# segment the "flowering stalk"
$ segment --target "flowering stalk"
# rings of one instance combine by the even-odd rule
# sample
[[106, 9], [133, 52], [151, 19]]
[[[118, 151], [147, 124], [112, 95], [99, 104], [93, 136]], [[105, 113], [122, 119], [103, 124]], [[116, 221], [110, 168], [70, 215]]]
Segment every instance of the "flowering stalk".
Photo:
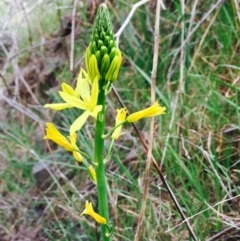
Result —
[[[90, 43], [86, 51], [85, 60], [87, 71], [81, 69], [77, 79], [76, 89], [74, 89], [66, 83], [62, 83], [62, 91], [59, 91], [59, 94], [62, 99], [62, 103], [56, 103], [46, 104], [44, 107], [59, 111], [68, 108], [76, 108], [80, 111], [80, 115], [71, 125], [69, 129], [69, 136], [63, 136], [52, 123], [47, 123], [46, 134], [44, 139], [50, 139], [68, 151], [72, 152], [74, 158], [85, 166], [91, 179], [97, 186], [98, 205], [99, 205], [97, 212], [93, 211], [92, 202], [86, 201], [85, 208], [81, 215], [88, 215], [101, 225], [101, 241], [111, 241], [111, 230], [109, 220], [109, 215], [105, 163], [110, 159], [114, 142], [121, 135], [121, 131], [124, 124], [134, 122], [144, 118], [165, 114], [166, 107], [161, 107], [156, 101], [152, 106], [129, 115], [128, 116], [126, 108], [117, 109], [115, 126], [108, 134], [104, 135], [105, 127], [106, 110], [105, 103], [106, 96], [113, 81], [117, 79], [118, 73], [121, 65], [122, 59], [121, 51], [117, 48], [112, 29], [111, 22], [108, 10], [106, 4], [101, 4], [96, 17]], [[79, 150], [77, 143], [77, 133], [83, 126], [88, 118], [93, 118], [95, 122], [94, 153], [94, 160], [87, 154]], [[111, 135], [112, 140], [106, 158], [104, 158], [104, 139]]]
[[109, 216], [108, 205], [107, 190], [106, 175], [104, 161], [104, 138], [103, 138], [105, 127], [105, 109], [106, 87], [112, 81], [116, 80], [122, 59], [121, 52], [116, 46], [112, 29], [110, 16], [106, 4], [101, 4], [98, 10], [93, 29], [90, 43], [87, 49], [85, 59], [86, 66], [91, 80], [92, 82], [98, 75], [99, 81], [99, 91], [97, 105], [102, 107], [101, 111], [98, 114], [96, 122], [94, 149], [94, 161], [96, 165], [96, 169], [97, 187], [99, 208], [98, 212], [106, 221], [106, 225], [101, 225], [101, 235], [103, 241], [110, 241], [109, 227]]
[[[95, 147], [94, 152], [94, 161], [96, 164], [97, 190], [98, 196], [99, 210], [98, 210], [100, 215], [106, 219], [106, 224], [109, 225], [109, 216], [108, 205], [107, 190], [106, 175], [104, 161], [104, 140], [102, 137], [103, 133], [104, 135], [105, 123], [105, 92], [102, 85], [101, 84], [104, 81], [100, 81], [100, 86], [100, 90], [98, 98], [98, 104], [103, 106], [102, 111], [100, 112], [96, 121], [95, 137], [94, 146]], [[101, 225], [101, 232], [102, 240], [105, 241], [110, 241], [109, 232], [109, 231], [106, 225]]]

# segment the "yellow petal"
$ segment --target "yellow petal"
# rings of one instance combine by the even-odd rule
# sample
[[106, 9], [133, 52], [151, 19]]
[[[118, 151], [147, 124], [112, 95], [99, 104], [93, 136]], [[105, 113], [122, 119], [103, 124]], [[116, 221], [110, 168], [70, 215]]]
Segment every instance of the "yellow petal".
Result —
[[93, 54], [92, 54], [89, 59], [88, 65], [89, 73], [90, 78], [92, 82], [93, 82], [96, 76], [97, 76], [97, 80], [98, 79], [100, 78], [100, 74], [99, 72], [97, 60], [95, 55]]
[[[77, 83], [76, 90], [84, 101], [90, 101], [90, 94], [89, 81], [86, 77], [84, 78], [83, 77], [83, 73], [85, 72], [85, 76], [88, 74], [85, 71], [81, 68], [80, 72], [77, 79]], [[88, 78], [90, 77], [86, 76], [88, 77]]]
[[62, 110], [67, 108], [71, 108], [74, 107], [70, 104], [66, 103], [60, 103], [54, 104], [55, 103], [51, 104], [45, 104], [44, 107], [46, 108], [50, 108], [54, 110]]
[[76, 132], [71, 135], [69, 135], [71, 136], [67, 138], [69, 138], [72, 145], [74, 146], [76, 144], [77, 136]]
[[[123, 109], [117, 109], [117, 113], [115, 126], [116, 126], [120, 123], [123, 122], [126, 118], [126, 116], [127, 112], [125, 108], [121, 108]], [[116, 140], [120, 135], [121, 134], [122, 126], [122, 125], [118, 127], [114, 130], [114, 131], [112, 135], [112, 139]]]
[[86, 78], [89, 82], [90, 85], [90, 78], [87, 72], [82, 68], [81, 69], [82, 73], [85, 79]]
[[73, 151], [74, 149], [73, 145], [67, 140], [67, 138], [62, 135], [52, 123], [46, 123], [46, 134], [43, 139], [48, 139], [54, 141], [55, 143], [69, 151]]
[[96, 173], [92, 165], [90, 165], [88, 169], [90, 173], [93, 180], [94, 181], [96, 182], [97, 181], [96, 174]]
[[86, 110], [83, 114], [74, 121], [70, 128], [70, 135], [71, 135], [75, 132], [81, 129], [84, 124], [86, 121], [89, 115], [89, 112], [87, 111]]
[[79, 94], [75, 91], [74, 90], [71, 86], [65, 83], [62, 83], [62, 89], [64, 93], [77, 97], [79, 97]]
[[81, 109], [86, 110], [88, 106], [87, 105], [86, 103], [80, 100], [80, 99], [70, 95], [63, 92], [59, 92], [60, 95], [65, 102], [66, 100], [66, 102], [74, 107]]
[[93, 110], [94, 111], [89, 112], [89, 113], [92, 117], [97, 118], [98, 113], [102, 110], [102, 105], [100, 105], [96, 106]]
[[160, 107], [158, 103], [156, 101], [153, 105], [145, 109], [134, 113], [128, 116], [127, 119], [128, 122], [135, 122], [139, 120], [140, 119], [144, 118], [151, 117], [163, 114], [165, 114], [166, 107]]
[[82, 156], [79, 152], [75, 151], [73, 151], [73, 155], [76, 160], [80, 162], [82, 162], [83, 159]]
[[86, 200], [85, 208], [83, 212], [80, 214], [83, 215], [83, 214], [90, 215], [93, 219], [94, 217], [95, 221], [101, 224], [106, 224], [106, 219], [95, 212], [94, 211], [92, 207], [92, 203], [87, 201]]
[[95, 105], [97, 104], [98, 95], [99, 91], [99, 84], [98, 77], [96, 76], [93, 82], [92, 88], [91, 99], [91, 103]]

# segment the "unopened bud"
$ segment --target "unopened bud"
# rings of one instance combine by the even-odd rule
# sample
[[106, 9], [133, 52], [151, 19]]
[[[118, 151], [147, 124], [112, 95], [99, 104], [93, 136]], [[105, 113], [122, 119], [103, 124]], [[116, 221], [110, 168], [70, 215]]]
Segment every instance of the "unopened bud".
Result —
[[101, 49], [101, 55], [104, 56], [106, 54], [108, 54], [108, 50], [106, 46], [102, 46]]
[[102, 60], [101, 59], [101, 52], [99, 50], [95, 53], [96, 59], [97, 57], [98, 67], [100, 65]]
[[[112, 30], [111, 20], [110, 17], [107, 6], [106, 4], [101, 4], [98, 10], [93, 29], [91, 38], [91, 42], [88, 47], [85, 60], [88, 71], [92, 82], [94, 81], [95, 75], [99, 75], [99, 78], [105, 80], [110, 81], [114, 81], [117, 77], [119, 70], [121, 64], [122, 58], [120, 50], [116, 48], [116, 44]], [[95, 56], [94, 58], [91, 56]]]
[[98, 49], [102, 49], [101, 48], [103, 45], [103, 41], [102, 40], [98, 40]]
[[101, 68], [101, 72], [106, 72], [108, 70], [110, 63], [110, 58], [108, 54], [105, 54], [103, 58], [102, 59]]
[[92, 80], [94, 80], [97, 75], [99, 80], [100, 77], [100, 73], [99, 72], [97, 60], [95, 55], [91, 55], [90, 59], [89, 60], [89, 75], [92, 82], [94, 81]]
[[105, 76], [105, 79], [108, 81], [113, 81], [117, 79], [118, 73], [121, 65], [122, 59], [121, 53], [117, 48], [117, 52], [118, 52], [116, 56], [115, 56], [111, 62], [110, 66]]
[[113, 47], [109, 55], [110, 56], [110, 60], [114, 60], [112, 59], [114, 58], [116, 54], [116, 50], [118, 50], [114, 47]]

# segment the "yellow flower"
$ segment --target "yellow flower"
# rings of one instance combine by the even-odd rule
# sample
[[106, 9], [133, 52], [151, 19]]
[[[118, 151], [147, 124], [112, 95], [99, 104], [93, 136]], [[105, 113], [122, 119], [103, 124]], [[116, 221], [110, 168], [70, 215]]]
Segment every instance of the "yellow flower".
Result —
[[[115, 126], [116, 126], [122, 122], [126, 119], [126, 116], [127, 112], [125, 108], [121, 108], [123, 109], [119, 109], [115, 110], [117, 111], [116, 121]], [[120, 126], [115, 129], [112, 135], [112, 139], [116, 140], [120, 135], [121, 134], [122, 126], [121, 124]]]
[[86, 200], [85, 208], [83, 212], [82, 211], [81, 215], [85, 214], [89, 215], [95, 219], [95, 221], [101, 224], [106, 224], [106, 219], [95, 212], [94, 211], [92, 205], [92, 203], [87, 201]]
[[96, 174], [95, 170], [91, 164], [88, 169], [93, 181], [96, 182], [97, 180]]
[[158, 104], [157, 100], [152, 106], [140, 111], [134, 113], [128, 116], [127, 119], [128, 122], [134, 122], [138, 121], [138, 120], [143, 118], [156, 116], [158, 115], [165, 114], [166, 107], [162, 107]]
[[90, 87], [91, 81], [87, 73], [82, 68], [77, 79], [77, 85], [75, 90], [70, 86], [65, 83], [62, 84], [62, 91], [59, 91], [59, 93], [62, 98], [66, 103], [52, 104], [47, 104], [43, 107], [48, 107], [55, 110], [62, 110], [62, 109], [75, 107], [86, 111], [76, 119], [73, 123], [70, 128], [70, 135], [81, 129], [84, 124], [89, 116], [96, 118], [98, 114], [102, 109], [102, 105], [97, 105], [98, 94], [99, 92], [98, 76], [96, 76], [93, 82], [91, 92], [90, 94]]
[[76, 160], [80, 162], [83, 160], [83, 159], [76, 144], [76, 137], [77, 137], [76, 133], [74, 133], [69, 137], [67, 138], [62, 135], [52, 123], [46, 123], [46, 135], [42, 138], [51, 140], [60, 146], [64, 148], [68, 151], [73, 152], [73, 155]]

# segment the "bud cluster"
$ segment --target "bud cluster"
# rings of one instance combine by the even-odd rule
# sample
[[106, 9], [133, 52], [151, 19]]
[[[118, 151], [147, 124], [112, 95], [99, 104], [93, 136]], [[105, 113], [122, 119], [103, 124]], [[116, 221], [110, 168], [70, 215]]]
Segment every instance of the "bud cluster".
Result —
[[85, 60], [87, 69], [92, 82], [96, 76], [107, 81], [113, 81], [117, 79], [118, 74], [122, 60], [122, 56], [120, 50], [116, 47], [116, 43], [114, 39], [114, 35], [112, 31], [112, 27], [109, 13], [106, 4], [101, 4], [98, 10], [97, 15], [95, 20], [90, 43], [87, 49]]

